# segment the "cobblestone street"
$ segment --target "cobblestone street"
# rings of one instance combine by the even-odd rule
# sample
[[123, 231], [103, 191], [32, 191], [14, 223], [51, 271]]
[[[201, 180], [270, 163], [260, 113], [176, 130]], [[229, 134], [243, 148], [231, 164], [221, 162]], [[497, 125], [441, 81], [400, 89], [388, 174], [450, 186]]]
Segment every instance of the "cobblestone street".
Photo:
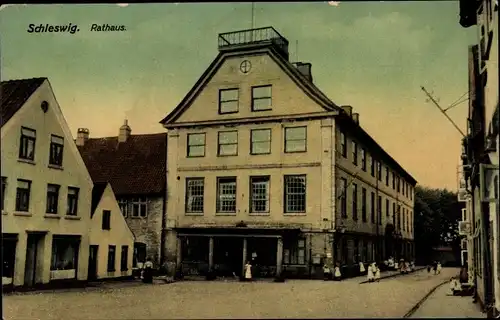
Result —
[[378, 283], [359, 284], [360, 278], [349, 279], [341, 282], [304, 280], [289, 280], [284, 283], [264, 282], [254, 282], [250, 283], [215, 281], [190, 281], [161, 285], [157, 284], [119, 287], [96, 288], [51, 292], [16, 294], [4, 296], [4, 319], [146, 319], [185, 318], [339, 318], [366, 317], [401, 317], [436, 285], [456, 274], [457, 269], [444, 269], [440, 275], [429, 274], [425, 271], [419, 271], [409, 275], [382, 280]]

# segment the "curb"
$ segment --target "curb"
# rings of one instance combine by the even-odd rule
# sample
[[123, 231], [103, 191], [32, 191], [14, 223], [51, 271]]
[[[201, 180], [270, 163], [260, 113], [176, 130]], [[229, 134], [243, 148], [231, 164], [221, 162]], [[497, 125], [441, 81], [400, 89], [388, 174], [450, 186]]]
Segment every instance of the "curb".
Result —
[[[397, 273], [383, 277], [380, 278], [380, 280], [385, 279], [392, 278], [400, 276], [404, 276], [414, 274], [414, 273], [419, 271], [424, 270], [427, 268], [425, 267], [419, 267], [421, 268], [417, 268], [412, 272], [408, 274], [405, 274]], [[358, 284], [362, 284], [369, 283], [368, 279], [363, 281]]]
[[450, 280], [446, 280], [436, 286], [427, 293], [420, 301], [403, 316], [403, 318], [410, 318], [421, 306], [434, 292], [442, 286], [450, 282], [448, 281]]

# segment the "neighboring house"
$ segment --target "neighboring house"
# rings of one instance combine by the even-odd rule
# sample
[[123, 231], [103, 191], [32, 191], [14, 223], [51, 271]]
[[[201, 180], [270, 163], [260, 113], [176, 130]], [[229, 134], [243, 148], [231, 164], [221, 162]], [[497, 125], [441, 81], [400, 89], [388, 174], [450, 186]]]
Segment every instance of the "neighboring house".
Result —
[[171, 273], [182, 270], [184, 274], [231, 273], [240, 274], [247, 259], [259, 265], [260, 275], [280, 275], [285, 268], [287, 276], [317, 277], [322, 275], [321, 263], [333, 264], [336, 260], [346, 265], [358, 260], [368, 261], [390, 255], [413, 257], [413, 209], [415, 180], [359, 126], [359, 117], [349, 106], [339, 107], [324, 95], [313, 83], [310, 63], [289, 62], [288, 43], [273, 27], [219, 34], [219, 54], [179, 105], [161, 122], [168, 131], [167, 180], [171, 193], [168, 205], [166, 261]]
[[167, 133], [132, 135], [126, 120], [124, 125], [120, 127], [118, 136], [101, 138], [89, 138], [89, 129], [78, 129], [76, 143], [94, 181], [108, 181], [111, 185], [119, 204], [120, 209], [135, 237], [133, 264], [135, 268], [137, 262], [144, 262], [148, 256], [152, 258], [156, 267], [162, 263], [162, 248], [164, 244], [164, 225], [166, 217], [166, 165]]
[[59, 280], [87, 280], [91, 195], [93, 184], [90, 176], [75, 145], [69, 129], [47, 78], [35, 78], [1, 82], [1, 162], [2, 256], [3, 262], [2, 283], [17, 286], [33, 286]]
[[471, 46], [469, 50], [469, 110], [467, 120], [467, 135], [463, 142], [464, 149], [463, 160], [463, 190], [469, 195], [460, 200], [467, 202], [467, 216], [470, 227], [467, 236], [468, 241], [467, 245], [469, 273], [473, 275], [473, 281], [477, 288], [477, 297], [487, 313], [487, 317], [498, 317], [500, 313], [500, 220], [499, 187], [499, 157], [500, 147], [499, 126], [500, 118], [499, 114], [498, 51], [498, 1], [491, 0], [471, 1], [460, 0], [460, 24], [466, 28], [477, 25], [478, 33], [477, 45]]
[[128, 277], [132, 275], [132, 271], [134, 240], [134, 236], [123, 216], [110, 184], [105, 182], [95, 182], [92, 194], [92, 200], [91, 213], [92, 219], [90, 233], [89, 280], [107, 278]]

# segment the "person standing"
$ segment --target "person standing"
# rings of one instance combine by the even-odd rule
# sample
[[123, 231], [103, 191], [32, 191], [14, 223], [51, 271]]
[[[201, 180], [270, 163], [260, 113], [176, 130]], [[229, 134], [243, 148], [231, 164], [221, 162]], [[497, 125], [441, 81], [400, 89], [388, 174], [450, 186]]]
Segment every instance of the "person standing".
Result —
[[440, 274], [442, 269], [442, 266], [440, 262], [437, 263], [437, 269], [436, 267], [437, 274]]
[[434, 261], [433, 265], [433, 269], [435, 276], [437, 273], [437, 261]]
[[334, 269], [334, 280], [336, 281], [340, 281], [342, 277], [342, 275], [340, 269], [340, 265], [341, 264], [337, 263]]
[[359, 262], [359, 271], [361, 276], [363, 276], [365, 274], [366, 270], [363, 262]]
[[374, 281], [380, 281], [381, 275], [381, 271], [378, 265], [375, 262], [374, 266], [375, 268]]
[[323, 266], [323, 270], [324, 278], [325, 281], [330, 280], [331, 280], [332, 277], [330, 268], [327, 264], [326, 261]]
[[245, 265], [245, 277], [244, 275], [245, 281], [251, 281], [252, 279], [252, 266], [248, 260], [247, 263]]
[[374, 281], [375, 271], [375, 264], [374, 262], [370, 264], [367, 271], [367, 278], [368, 282], [372, 282]]
[[149, 259], [149, 256], [144, 264], [143, 275], [143, 282], [146, 283], [152, 283], [153, 281], [153, 264], [150, 257]]

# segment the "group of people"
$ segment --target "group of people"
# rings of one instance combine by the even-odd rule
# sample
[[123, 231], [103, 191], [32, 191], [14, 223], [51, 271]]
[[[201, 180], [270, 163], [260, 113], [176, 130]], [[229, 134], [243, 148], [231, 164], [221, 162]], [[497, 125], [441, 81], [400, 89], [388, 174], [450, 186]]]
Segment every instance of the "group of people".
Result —
[[325, 280], [332, 280], [339, 281], [342, 279], [342, 275], [340, 267], [340, 263], [336, 263], [335, 267], [333, 269], [333, 273], [329, 266], [325, 263], [323, 267], [323, 272]]
[[143, 283], [152, 283], [153, 281], [153, 264], [152, 259], [148, 257], [144, 263], [140, 262], [137, 263], [137, 266], [140, 271], [140, 277]]
[[431, 269], [433, 270], [435, 275], [441, 273], [442, 267], [441, 263], [438, 261], [434, 261], [433, 263], [428, 265], [427, 268], [428, 273], [432, 272], [431, 271]]
[[[367, 274], [367, 278], [368, 282], [372, 282], [379, 281], [381, 276], [381, 271], [379, 267], [376, 263], [377, 262], [374, 262], [368, 266]], [[364, 269], [364, 267], [363, 263], [360, 262], [360, 270], [363, 269]], [[361, 267], [362, 265], [362, 269]]]

